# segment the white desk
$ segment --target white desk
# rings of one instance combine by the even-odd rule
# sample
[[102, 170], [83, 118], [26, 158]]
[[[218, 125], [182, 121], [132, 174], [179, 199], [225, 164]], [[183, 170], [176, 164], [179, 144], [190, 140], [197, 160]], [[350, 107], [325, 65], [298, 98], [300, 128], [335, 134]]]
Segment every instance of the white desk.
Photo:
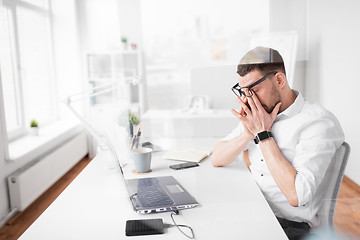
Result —
[[[185, 224], [190, 226], [194, 229], [195, 239], [275, 239], [279, 240], [287, 238], [259, 189], [244, 164], [238, 161], [226, 167], [220, 168], [212, 167], [209, 159], [205, 159], [200, 163], [200, 167], [176, 171], [167, 167], [176, 162], [160, 158], [163, 153], [159, 152], [153, 154], [152, 167], [153, 172], [145, 175], [135, 175], [131, 173], [132, 167], [131, 161], [124, 169], [127, 178], [145, 177], [165, 175], [173, 175], [201, 204], [195, 208], [181, 211], [175, 218], [178, 224]], [[136, 214], [132, 208], [118, 168], [109, 169], [108, 164], [112, 158], [109, 152], [101, 152], [68, 187], [32, 225], [19, 239], [106, 239], [187, 239], [174, 227], [166, 230], [165, 234], [142, 237], [125, 237], [125, 223], [127, 219], [162, 218], [165, 223], [171, 223], [170, 213], [162, 213], [147, 215]], [[163, 139], [155, 140], [153, 142], [167, 149], [177, 145], [214, 144], [216, 139]]]

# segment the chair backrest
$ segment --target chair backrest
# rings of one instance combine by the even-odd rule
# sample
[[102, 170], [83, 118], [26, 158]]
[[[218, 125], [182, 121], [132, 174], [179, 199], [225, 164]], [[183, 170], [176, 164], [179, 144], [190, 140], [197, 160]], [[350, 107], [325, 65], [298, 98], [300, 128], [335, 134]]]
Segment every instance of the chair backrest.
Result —
[[341, 184], [344, 174], [350, 152], [350, 147], [348, 143], [344, 142], [337, 150], [332, 160], [332, 164], [329, 168], [326, 173], [326, 178], [323, 182], [324, 185], [319, 187], [325, 187], [325, 192], [323, 198], [323, 203], [318, 213], [321, 219], [321, 227], [327, 227], [333, 229], [334, 217], [335, 208], [338, 195]]

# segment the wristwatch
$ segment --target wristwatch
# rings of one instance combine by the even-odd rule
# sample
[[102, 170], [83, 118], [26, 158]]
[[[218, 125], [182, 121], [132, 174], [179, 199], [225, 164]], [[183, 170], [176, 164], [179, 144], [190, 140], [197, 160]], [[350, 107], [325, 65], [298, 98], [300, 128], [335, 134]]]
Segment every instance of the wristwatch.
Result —
[[273, 137], [272, 133], [267, 131], [263, 131], [263, 132], [258, 133], [255, 138], [254, 140], [255, 144], [257, 144], [261, 141], [265, 140], [271, 137]]

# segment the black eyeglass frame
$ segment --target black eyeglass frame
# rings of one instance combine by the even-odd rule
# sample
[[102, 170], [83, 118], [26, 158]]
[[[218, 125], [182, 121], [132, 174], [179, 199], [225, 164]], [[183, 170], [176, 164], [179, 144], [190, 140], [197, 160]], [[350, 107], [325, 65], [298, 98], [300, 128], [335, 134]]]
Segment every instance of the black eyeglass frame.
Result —
[[[254, 83], [247, 87], [241, 87], [240, 88], [239, 83], [235, 84], [231, 89], [234, 93], [236, 96], [241, 97], [243, 95], [247, 96], [245, 97], [249, 97], [253, 96], [253, 91], [250, 89], [264, 81], [272, 74], [276, 75], [279, 72], [277, 71], [273, 71], [275, 72], [270, 72], [268, 73], [263, 77]], [[249, 96], [247, 95], [246, 94], [242, 89], [244, 89], [247, 88], [250, 94]], [[236, 92], [237, 90], [238, 92], [238, 93]]]

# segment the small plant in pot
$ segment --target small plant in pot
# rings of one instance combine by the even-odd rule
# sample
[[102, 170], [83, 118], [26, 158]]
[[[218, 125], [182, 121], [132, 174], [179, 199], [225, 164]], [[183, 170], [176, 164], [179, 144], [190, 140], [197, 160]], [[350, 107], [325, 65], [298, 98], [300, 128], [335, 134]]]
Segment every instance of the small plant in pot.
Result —
[[30, 134], [34, 136], [38, 136], [39, 135], [38, 132], [38, 124], [36, 120], [32, 120], [30, 123]]
[[123, 50], [127, 50], [128, 46], [128, 41], [126, 37], [124, 35], [122, 38], [121, 36], [121, 41], [123, 46]]
[[132, 137], [134, 133], [134, 126], [136, 126], [140, 123], [140, 119], [139, 118], [136, 114], [129, 110], [128, 112], [129, 122], [129, 128], [130, 136]]

